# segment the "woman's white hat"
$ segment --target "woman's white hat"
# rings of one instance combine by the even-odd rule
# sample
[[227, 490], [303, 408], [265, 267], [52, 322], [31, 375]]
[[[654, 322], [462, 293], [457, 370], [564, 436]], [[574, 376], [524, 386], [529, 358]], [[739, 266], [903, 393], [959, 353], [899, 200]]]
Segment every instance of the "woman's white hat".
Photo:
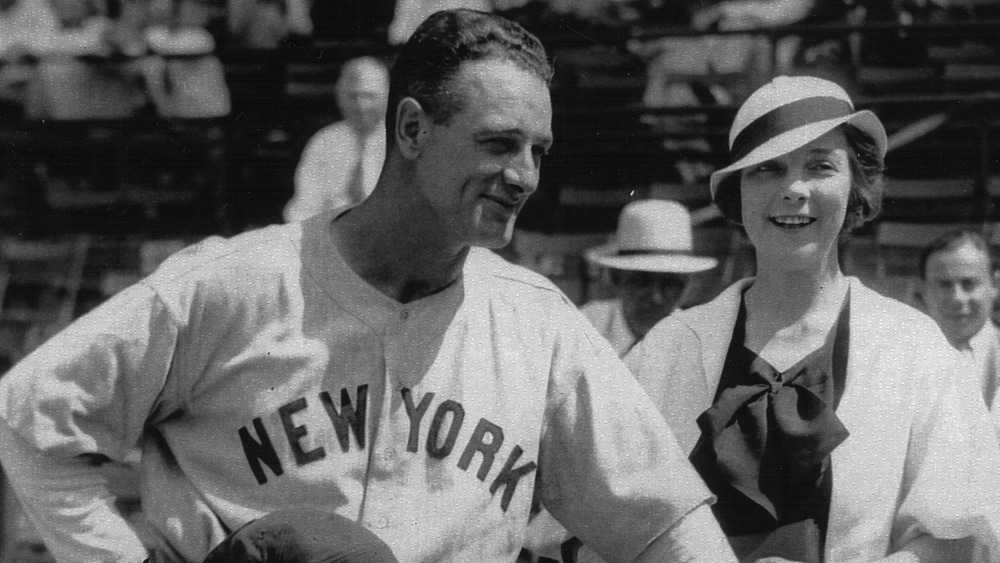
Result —
[[824, 79], [806, 76], [779, 76], [755, 91], [740, 108], [735, 118], [729, 134], [730, 153], [733, 163], [713, 173], [710, 179], [711, 197], [715, 198], [719, 184], [724, 178], [737, 171], [788, 153], [818, 138], [843, 123], [850, 123], [871, 136], [877, 144], [880, 156], [884, 159], [888, 139], [883, 125], [875, 114], [867, 110], [855, 111], [850, 97], [839, 85]]
[[715, 258], [693, 255], [693, 238], [690, 214], [682, 204], [673, 201], [648, 199], [629, 203], [621, 211], [616, 232], [609, 243], [586, 250], [585, 257], [591, 262], [614, 269], [686, 274], [708, 270], [718, 265]]

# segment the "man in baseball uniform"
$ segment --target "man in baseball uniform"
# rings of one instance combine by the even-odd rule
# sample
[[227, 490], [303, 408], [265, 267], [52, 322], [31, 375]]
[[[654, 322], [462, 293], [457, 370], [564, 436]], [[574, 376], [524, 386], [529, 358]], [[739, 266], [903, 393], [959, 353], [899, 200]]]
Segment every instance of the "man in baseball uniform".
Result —
[[[230, 239], [210, 238], [170, 258], [148, 278], [115, 296], [38, 349], [0, 381], [0, 457], [16, 495], [59, 561], [201, 561], [234, 530], [275, 513], [331, 511], [374, 533], [400, 561], [514, 562], [521, 546], [535, 484], [543, 504], [571, 532], [609, 561], [733, 561], [733, 557], [707, 506], [712, 498], [683, 455], [659, 412], [599, 335], [549, 280], [506, 262], [488, 250], [509, 243], [516, 215], [537, 186], [541, 159], [552, 143], [549, 63], [537, 38], [499, 15], [461, 10], [436, 13], [421, 25], [402, 49], [390, 75], [386, 162], [374, 192], [356, 207], [335, 209], [295, 223], [250, 232]], [[137, 442], [142, 448], [142, 508], [157, 540], [143, 543], [118, 514], [93, 462], [98, 459], [119, 459]]]

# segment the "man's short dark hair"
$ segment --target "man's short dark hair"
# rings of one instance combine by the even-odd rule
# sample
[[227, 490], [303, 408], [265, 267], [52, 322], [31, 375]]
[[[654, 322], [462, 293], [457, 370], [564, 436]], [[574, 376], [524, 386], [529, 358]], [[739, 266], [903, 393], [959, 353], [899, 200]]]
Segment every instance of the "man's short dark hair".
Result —
[[471, 10], [460, 9], [440, 11], [429, 16], [415, 31], [401, 49], [391, 70], [386, 124], [390, 147], [394, 142], [393, 130], [395, 126], [397, 106], [406, 97], [414, 97], [437, 124], [446, 124], [451, 117], [463, 109], [464, 99], [448, 87], [463, 62], [490, 59], [509, 61], [536, 75], [547, 84], [551, 83], [553, 71], [540, 40], [517, 23], [495, 14]]
[[957, 249], [965, 244], [969, 244], [978, 251], [983, 253], [987, 260], [989, 271], [993, 272], [993, 263], [991, 249], [983, 237], [978, 231], [957, 229], [946, 232], [935, 239], [922, 249], [919, 259], [919, 274], [922, 279], [926, 279], [926, 268], [930, 257], [939, 252]]

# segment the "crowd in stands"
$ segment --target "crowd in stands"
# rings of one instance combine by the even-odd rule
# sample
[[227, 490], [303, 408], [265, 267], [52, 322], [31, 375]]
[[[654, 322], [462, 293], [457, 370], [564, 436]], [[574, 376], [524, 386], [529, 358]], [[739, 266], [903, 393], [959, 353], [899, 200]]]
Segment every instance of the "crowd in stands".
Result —
[[228, 115], [231, 107], [223, 67], [216, 54], [221, 48], [276, 49], [287, 37], [312, 33], [308, 3], [304, 0], [273, 2], [250, 0], [107, 0], [11, 0], [0, 4], [0, 96], [11, 114], [19, 110], [29, 119], [67, 119], [126, 118], [148, 109], [164, 117], [200, 118]]
[[[890, 3], [859, 0], [689, 0], [680, 3], [657, 0], [409, 0], [338, 3], [337, 10], [311, 0], [3, 0], [0, 4], [0, 97], [8, 116], [20, 113], [31, 119], [119, 118], [150, 110], [167, 117], [211, 117], [225, 115], [231, 110], [220, 52], [277, 50], [290, 42], [307, 43], [320, 34], [331, 40], [348, 41], [359, 38], [383, 42], [390, 47], [400, 45], [427, 15], [439, 9], [461, 7], [500, 12], [537, 32], [545, 41], [548, 35], [591, 37], [595, 31], [626, 41], [629, 52], [647, 63], [647, 86], [642, 101], [648, 107], [715, 105], [733, 106], [776, 73], [819, 74], [850, 88], [852, 65], [862, 54], [857, 41], [841, 31], [783, 35], [775, 40], [759, 35], [709, 34], [795, 25], [935, 22], [991, 15], [993, 1], [902, 0]], [[888, 34], [867, 40], [873, 45], [866, 56], [884, 60], [919, 57], [919, 49], [909, 49], [905, 35]], [[664, 28], [681, 32], [681, 36], [648, 35], [647, 30]], [[343, 20], [341, 26], [325, 20]]]

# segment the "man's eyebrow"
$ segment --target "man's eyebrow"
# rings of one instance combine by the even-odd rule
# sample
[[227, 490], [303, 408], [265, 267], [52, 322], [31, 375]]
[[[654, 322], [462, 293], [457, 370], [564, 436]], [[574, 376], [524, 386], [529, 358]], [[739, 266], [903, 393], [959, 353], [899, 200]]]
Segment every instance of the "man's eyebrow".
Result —
[[515, 127], [503, 128], [494, 128], [489, 125], [485, 126], [476, 133], [477, 136], [504, 135], [517, 136], [524, 136], [524, 132], [519, 128]]
[[[475, 133], [474, 138], [478, 140], [494, 136], [503, 136], [523, 138], [527, 137], [526, 133], [521, 128], [516, 128], [497, 129], [485, 128]], [[537, 144], [541, 145], [549, 149], [555, 141], [552, 135], [546, 135], [538, 140]]]

